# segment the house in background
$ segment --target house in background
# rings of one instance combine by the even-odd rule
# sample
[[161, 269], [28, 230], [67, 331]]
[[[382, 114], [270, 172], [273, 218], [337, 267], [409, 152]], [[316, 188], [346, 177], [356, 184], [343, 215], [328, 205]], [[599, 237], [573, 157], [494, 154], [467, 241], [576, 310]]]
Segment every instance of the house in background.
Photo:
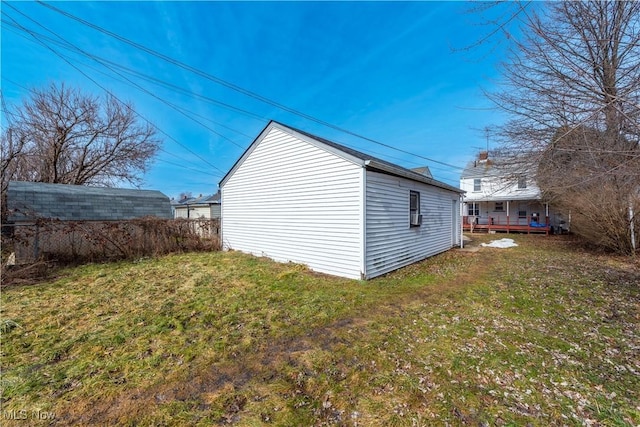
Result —
[[271, 258], [277, 261], [301, 263], [318, 272], [356, 279], [370, 279], [460, 245], [461, 235], [460, 206], [462, 191], [423, 174], [404, 168], [310, 134], [272, 121], [264, 129], [221, 181], [222, 219], [222, 247]]
[[202, 218], [207, 219], [218, 219], [221, 215], [221, 197], [220, 192], [213, 195], [203, 196], [202, 194], [195, 198], [193, 197], [189, 197], [176, 201], [172, 201], [171, 205], [174, 213], [174, 218], [181, 218], [198, 219]]
[[159, 191], [100, 187], [32, 182], [12, 181], [8, 184], [7, 196], [8, 218], [9, 223], [32, 221], [39, 218], [80, 221], [97, 221], [126, 220], [148, 216], [171, 219], [171, 211], [169, 198]]
[[503, 165], [499, 163], [501, 159], [484, 150], [476, 159], [468, 163], [461, 175], [460, 188], [466, 192], [463, 207], [463, 226], [466, 231], [482, 230], [512, 232], [543, 233], [567, 231], [569, 222], [563, 215], [543, 200], [541, 192], [533, 178], [532, 168]]

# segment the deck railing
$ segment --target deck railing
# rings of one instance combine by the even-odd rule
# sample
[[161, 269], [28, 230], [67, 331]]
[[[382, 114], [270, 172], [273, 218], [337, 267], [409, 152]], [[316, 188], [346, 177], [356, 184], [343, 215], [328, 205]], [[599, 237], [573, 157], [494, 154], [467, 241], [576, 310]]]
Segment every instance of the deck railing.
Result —
[[542, 233], [549, 234], [550, 229], [549, 222], [549, 217], [545, 217], [542, 223], [540, 216], [534, 216], [528, 215], [526, 218], [520, 217], [513, 219], [509, 216], [491, 216], [487, 217], [463, 216], [463, 230], [472, 232], [476, 231], [481, 232], [497, 231], [510, 233], [511, 232]]

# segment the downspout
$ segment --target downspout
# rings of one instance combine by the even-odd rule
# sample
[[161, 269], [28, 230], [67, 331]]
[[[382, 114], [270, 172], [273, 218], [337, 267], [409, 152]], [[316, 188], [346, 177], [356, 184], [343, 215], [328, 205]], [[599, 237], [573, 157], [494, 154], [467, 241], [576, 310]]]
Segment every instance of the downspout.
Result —
[[360, 257], [360, 280], [367, 280], [367, 166], [370, 160], [366, 160], [362, 166], [362, 190], [360, 194], [360, 201], [361, 205], [360, 210], [360, 216], [362, 223], [362, 250], [361, 248], [362, 253]]
[[367, 277], [367, 271], [366, 267], [367, 261], [367, 217], [366, 212], [367, 198], [367, 168], [366, 168], [369, 163], [368, 159], [364, 164], [362, 168], [362, 178], [361, 205], [362, 237], [361, 269], [361, 279], [366, 281]]
[[224, 221], [223, 208], [224, 192], [223, 187], [220, 187], [220, 208], [219, 229], [219, 242], [220, 248], [221, 250], [225, 250], [223, 243], [224, 241], [224, 237], [223, 233], [224, 227], [223, 223]]
[[459, 208], [460, 215], [460, 248], [464, 250], [464, 242], [463, 231], [464, 227], [463, 223], [464, 213], [463, 211], [464, 207], [464, 193], [460, 193], [460, 210]]

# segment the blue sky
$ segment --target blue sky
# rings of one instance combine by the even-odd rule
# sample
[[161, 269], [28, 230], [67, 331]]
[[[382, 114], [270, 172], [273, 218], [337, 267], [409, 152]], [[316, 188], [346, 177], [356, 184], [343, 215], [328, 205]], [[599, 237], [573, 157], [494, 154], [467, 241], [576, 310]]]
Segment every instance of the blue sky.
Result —
[[[28, 89], [63, 81], [97, 95], [104, 91], [69, 62], [121, 99], [133, 102], [139, 114], [157, 126], [164, 141], [160, 154], [144, 178], [144, 188], [157, 189], [174, 198], [183, 192], [210, 194], [216, 192], [219, 181], [271, 118], [409, 168], [427, 164], [436, 178], [456, 186], [461, 170], [425, 160], [432, 159], [462, 168], [488, 142], [481, 129], [505, 120], [483, 96], [482, 89], [491, 90], [498, 76], [497, 69], [505, 54], [504, 46], [489, 42], [470, 52], [460, 50], [485, 36], [492, 29], [479, 25], [483, 18], [467, 12], [471, 6], [465, 2], [50, 2], [55, 7], [230, 84], [317, 119], [416, 155], [399, 152], [331, 128], [259, 100], [156, 57], [39, 4], [30, 2], [2, 2], [2, 94], [9, 105], [19, 103], [29, 94]], [[110, 60], [111, 70], [85, 54]], [[64, 39], [85, 53], [61, 47]], [[34, 32], [41, 43], [16, 24]], [[113, 70], [145, 89], [138, 89]]]

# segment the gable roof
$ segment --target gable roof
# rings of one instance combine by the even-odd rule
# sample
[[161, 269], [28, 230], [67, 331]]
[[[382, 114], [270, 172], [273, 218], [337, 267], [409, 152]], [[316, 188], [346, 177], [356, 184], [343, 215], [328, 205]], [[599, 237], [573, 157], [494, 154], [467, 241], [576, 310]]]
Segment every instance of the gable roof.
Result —
[[7, 197], [7, 204], [9, 211], [9, 221], [24, 220], [29, 220], [37, 218], [53, 218], [63, 220], [124, 220], [138, 218], [146, 216], [155, 216], [168, 219], [172, 218], [169, 198], [159, 191], [115, 188], [93, 187], [79, 185], [55, 184], [34, 182], [12, 181], [8, 184]]
[[227, 180], [244, 161], [257, 145], [271, 129], [275, 128], [293, 135], [328, 151], [342, 153], [348, 158], [354, 162], [357, 158], [359, 164], [363, 165], [367, 169], [405, 178], [414, 181], [423, 183], [458, 193], [464, 193], [464, 191], [456, 187], [449, 185], [417, 172], [372, 156], [351, 148], [317, 136], [301, 130], [271, 120], [256, 139], [252, 143], [219, 183], [221, 188]]
[[512, 178], [523, 175], [533, 176], [536, 168], [535, 159], [524, 155], [515, 156], [514, 154], [506, 155], [499, 151], [493, 152], [481, 152], [479, 157], [467, 163], [461, 175], [461, 179], [478, 178]]
[[428, 177], [433, 178], [433, 175], [432, 175], [428, 166], [421, 166], [423, 167], [411, 168], [411, 170], [422, 175], [424, 175]]
[[494, 176], [496, 177], [501, 175], [497, 169], [493, 167], [493, 162], [489, 160], [483, 161], [474, 160], [467, 163], [461, 175], [461, 179], [470, 178], [477, 178]]

